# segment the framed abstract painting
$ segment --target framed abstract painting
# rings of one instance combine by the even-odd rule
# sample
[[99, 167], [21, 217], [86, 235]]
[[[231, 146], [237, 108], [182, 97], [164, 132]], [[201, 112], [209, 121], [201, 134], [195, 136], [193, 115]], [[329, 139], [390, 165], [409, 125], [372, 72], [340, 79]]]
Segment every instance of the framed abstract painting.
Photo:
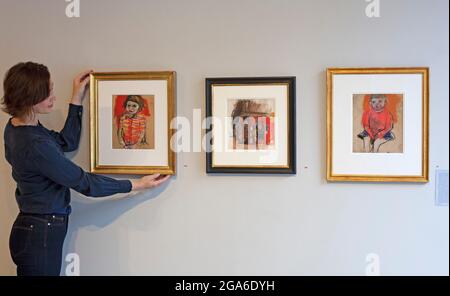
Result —
[[429, 178], [428, 158], [429, 136], [428, 130], [429, 112], [429, 68], [329, 68], [327, 72], [327, 180], [333, 181], [394, 182], [428, 182]]
[[206, 78], [206, 114], [207, 118], [206, 157], [207, 173], [235, 173], [264, 174], [296, 174], [295, 103], [295, 77], [261, 77], [259, 78]]
[[91, 74], [90, 81], [91, 92], [90, 111], [90, 118], [91, 172], [113, 174], [150, 174], [157, 173], [174, 175], [175, 171], [176, 154], [171, 150], [170, 142], [174, 132], [170, 127], [170, 123], [176, 115], [175, 82], [175, 72], [100, 72]]

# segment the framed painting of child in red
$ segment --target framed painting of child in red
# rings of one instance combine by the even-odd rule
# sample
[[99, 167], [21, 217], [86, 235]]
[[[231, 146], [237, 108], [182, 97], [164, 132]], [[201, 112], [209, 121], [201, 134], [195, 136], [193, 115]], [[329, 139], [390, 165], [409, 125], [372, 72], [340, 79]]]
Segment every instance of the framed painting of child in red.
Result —
[[175, 174], [175, 153], [171, 148], [170, 142], [174, 133], [170, 126], [172, 121], [175, 117], [175, 72], [99, 72], [91, 74], [90, 130], [91, 148], [91, 172], [99, 173], [136, 174], [151, 174], [155, 173], [168, 174]]
[[428, 68], [370, 68], [366, 69], [352, 68], [332, 68], [327, 70], [327, 180], [333, 181], [400, 182], [413, 182], [422, 183], [429, 181], [428, 163], [428, 95], [429, 91]]

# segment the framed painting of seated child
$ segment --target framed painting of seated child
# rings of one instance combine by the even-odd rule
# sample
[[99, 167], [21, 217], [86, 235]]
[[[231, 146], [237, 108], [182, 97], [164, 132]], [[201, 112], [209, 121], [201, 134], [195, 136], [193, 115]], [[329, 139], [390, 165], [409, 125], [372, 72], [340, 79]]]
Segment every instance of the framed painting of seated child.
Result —
[[403, 182], [412, 182], [423, 183], [429, 181], [428, 146], [429, 137], [428, 128], [429, 72], [428, 68], [331, 68], [327, 70], [327, 180], [332, 181]]
[[172, 151], [170, 142], [174, 133], [170, 126], [176, 115], [175, 100], [175, 72], [167, 71], [165, 72], [99, 72], [91, 74], [90, 128], [91, 152], [91, 172], [114, 174], [151, 174], [155, 173], [168, 174], [175, 174], [176, 154]]

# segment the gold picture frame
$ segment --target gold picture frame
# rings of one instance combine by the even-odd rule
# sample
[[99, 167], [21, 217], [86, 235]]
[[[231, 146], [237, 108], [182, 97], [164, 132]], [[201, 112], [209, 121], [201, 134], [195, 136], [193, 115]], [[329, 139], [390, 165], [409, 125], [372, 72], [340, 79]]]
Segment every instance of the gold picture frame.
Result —
[[[174, 175], [176, 171], [176, 154], [171, 148], [171, 141], [175, 131], [171, 126], [171, 122], [176, 116], [176, 71], [158, 71], [156, 72], [95, 72], [90, 75], [90, 169], [93, 173], [116, 174], [151, 174], [158, 173], [166, 175]], [[140, 116], [139, 119], [153, 117], [150, 125], [148, 119], [140, 120], [144, 127], [136, 131], [137, 116], [123, 115], [128, 121], [123, 120], [113, 112], [121, 108], [125, 114], [128, 107], [127, 103], [132, 97], [139, 97], [139, 102], [144, 102], [148, 117]], [[122, 122], [127, 122], [127, 131], [130, 135], [120, 133], [124, 129], [119, 129]], [[127, 139], [127, 143], [113, 139], [120, 134]], [[153, 137], [150, 142], [149, 139], [143, 140], [149, 134]], [[141, 104], [137, 104], [139, 112], [143, 111]], [[152, 129], [152, 133], [146, 133], [148, 129]], [[148, 106], [151, 101], [152, 111]], [[130, 143], [138, 140], [142, 142], [136, 143]], [[141, 133], [137, 137], [136, 133]]]
[[[423, 67], [413, 67], [409, 68], [327, 68], [327, 130], [326, 134], [327, 150], [327, 181], [374, 182], [404, 182], [425, 183], [429, 181], [429, 68]], [[402, 121], [401, 137], [402, 143], [396, 143], [398, 151], [382, 151], [381, 146], [375, 143], [384, 143], [400, 137], [385, 137], [395, 125], [393, 121], [388, 124], [380, 124], [382, 111], [390, 115], [383, 117], [391, 121], [395, 116], [384, 109], [389, 103], [389, 94], [396, 95], [401, 103], [401, 112], [397, 111]], [[362, 116], [355, 111], [362, 103], [361, 112]], [[354, 131], [361, 128], [361, 133], [356, 135]], [[370, 119], [371, 114], [375, 114], [373, 120]], [[364, 148], [354, 148], [358, 145]], [[354, 142], [349, 144], [349, 139]], [[407, 108], [403, 109], [403, 103]]]

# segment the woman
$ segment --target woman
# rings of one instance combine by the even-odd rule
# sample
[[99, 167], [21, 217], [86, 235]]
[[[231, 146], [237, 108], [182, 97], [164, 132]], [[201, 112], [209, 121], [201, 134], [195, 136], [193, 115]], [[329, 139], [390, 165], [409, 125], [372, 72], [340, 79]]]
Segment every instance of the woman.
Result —
[[10, 237], [10, 250], [12, 258], [17, 267], [17, 275], [59, 275], [62, 261], [62, 247], [67, 232], [68, 218], [71, 211], [70, 202], [70, 188], [88, 196], [98, 197], [155, 187], [166, 181], [170, 176], [152, 175], [136, 180], [119, 180], [86, 172], [65, 157], [62, 153], [77, 150], [80, 138], [82, 111], [82, 101], [86, 92], [91, 71], [82, 72], [73, 80], [73, 93], [69, 105], [68, 115], [63, 129], [59, 133], [45, 128], [38, 120], [39, 114], [47, 114], [52, 111], [55, 100], [50, 74], [46, 66], [31, 62], [15, 64], [6, 74], [4, 81], [4, 96], [2, 100], [3, 110], [12, 116], [7, 123], [4, 133], [6, 159], [12, 165], [12, 175], [17, 184], [15, 194], [20, 212], [13, 225]]

